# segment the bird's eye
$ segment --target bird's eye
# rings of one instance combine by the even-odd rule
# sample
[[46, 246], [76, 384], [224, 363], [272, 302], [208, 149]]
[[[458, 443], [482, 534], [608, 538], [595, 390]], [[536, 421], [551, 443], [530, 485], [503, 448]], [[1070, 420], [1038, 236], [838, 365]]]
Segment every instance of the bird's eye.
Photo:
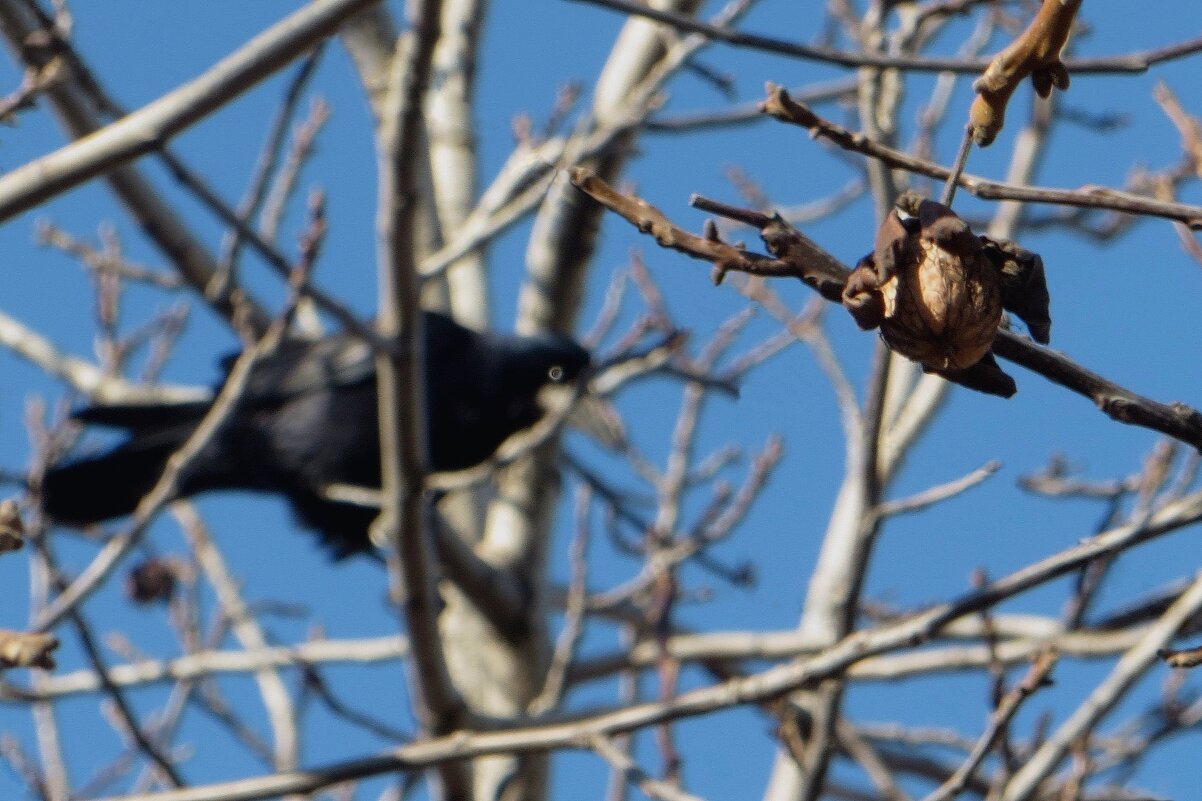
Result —
[[548, 370], [547, 374], [550, 381], [557, 383], [561, 382], [565, 378], [565, 373], [563, 367], [558, 365], [553, 365]]

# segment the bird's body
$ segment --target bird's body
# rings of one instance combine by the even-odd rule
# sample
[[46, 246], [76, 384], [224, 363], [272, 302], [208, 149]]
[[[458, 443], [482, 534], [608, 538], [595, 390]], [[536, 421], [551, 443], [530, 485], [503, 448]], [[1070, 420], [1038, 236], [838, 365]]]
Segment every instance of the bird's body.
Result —
[[[304, 524], [315, 529], [337, 558], [371, 548], [366, 531], [377, 510], [327, 498], [326, 489], [335, 484], [377, 488], [381, 479], [375, 368], [370, 346], [345, 333], [318, 340], [288, 339], [253, 367], [245, 389], [228, 418], [180, 478], [179, 495], [183, 497], [210, 490], [239, 489], [283, 494]], [[576, 379], [589, 364], [588, 352], [564, 336], [519, 337], [473, 332], [436, 313], [424, 313], [426, 417], [430, 468], [437, 471], [461, 470], [486, 460], [507, 437], [536, 423], [543, 413], [536, 396], [545, 385]], [[104, 454], [49, 468], [42, 486], [43, 509], [53, 518], [66, 524], [87, 524], [130, 513], [159, 478], [169, 457], [187, 439], [212, 404], [203, 401], [189, 404], [86, 407], [75, 416], [81, 421], [125, 429], [130, 438]]]

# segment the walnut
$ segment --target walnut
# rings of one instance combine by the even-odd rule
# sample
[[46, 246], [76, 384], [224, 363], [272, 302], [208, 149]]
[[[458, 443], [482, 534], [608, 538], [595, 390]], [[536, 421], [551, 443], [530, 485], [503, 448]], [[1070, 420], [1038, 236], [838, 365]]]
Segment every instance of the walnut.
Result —
[[843, 303], [862, 329], [880, 328], [882, 338], [893, 351], [921, 363], [927, 371], [939, 373], [980, 390], [1006, 396], [1014, 393], [1013, 381], [998, 368], [990, 352], [1005, 307], [1024, 319], [1036, 340], [1047, 343], [1050, 330], [1047, 289], [1041, 259], [1013, 244], [974, 235], [969, 226], [948, 207], [905, 192], [878, 230], [873, 252], [862, 259], [849, 277], [843, 291]]

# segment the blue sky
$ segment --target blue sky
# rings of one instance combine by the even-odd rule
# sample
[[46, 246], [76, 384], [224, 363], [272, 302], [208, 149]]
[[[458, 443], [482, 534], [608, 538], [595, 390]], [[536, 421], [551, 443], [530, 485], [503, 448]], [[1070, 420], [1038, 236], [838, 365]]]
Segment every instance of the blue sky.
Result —
[[[1015, 367], [1020, 393], [1008, 402], [958, 390], [895, 482], [897, 498], [956, 477], [996, 458], [1004, 467], [987, 483], [925, 514], [889, 522], [873, 559], [867, 595], [900, 606], [922, 605], [965, 589], [975, 567], [1000, 576], [1091, 534], [1103, 511], [1095, 504], [1030, 497], [1015, 482], [1061, 452], [1086, 478], [1107, 479], [1136, 471], [1158, 438], [1151, 432], [1112, 423], [1083, 399]], [[716, 555], [755, 564], [758, 581], [753, 589], [732, 588], [690, 568], [685, 581], [713, 589], [713, 600], [681, 606], [681, 619], [699, 629], [794, 627], [843, 465], [842, 439], [830, 387], [804, 347], [793, 346], [747, 377], [737, 401], [716, 396], [707, 408], [702, 449], [737, 443], [748, 453], [779, 431], [787, 455], [752, 514]], [[1097, 372], [1152, 398], [1202, 406], [1197, 317], [1202, 267], [1185, 254], [1169, 222], [1148, 219], [1104, 246], [1059, 229], [1022, 239], [1044, 257], [1053, 301], [1053, 346]], [[294, 529], [279, 501], [226, 494], [200, 503], [250, 597], [304, 605], [304, 618], [271, 617], [266, 625], [283, 642], [318, 627], [333, 637], [373, 637], [396, 630], [383, 601], [383, 573], [364, 560], [332, 568]], [[178, 85], [298, 6], [296, 2], [76, 0], [76, 45], [119, 101], [134, 109]], [[564, 0], [493, 3], [484, 42], [477, 115], [483, 181], [493, 176], [512, 146], [511, 119], [520, 113], [542, 120], [564, 81], [593, 81], [623, 20], [611, 12]], [[821, 199], [856, 176], [855, 170], [794, 128], [762, 120], [739, 127], [681, 135], [647, 134], [625, 176], [639, 192], [684, 226], [699, 229], [704, 217], [686, 206], [690, 192], [739, 202], [723, 171], [736, 164], [782, 206]], [[1065, 123], [1054, 131], [1035, 181], [1048, 186], [1122, 185], [1133, 169], [1164, 170], [1181, 159], [1180, 137], [1151, 97], [1155, 83], [1165, 81], [1187, 109], [1202, 115], [1197, 56], [1137, 75], [1075, 76], [1063, 105], [1088, 114], [1122, 114], [1126, 124], [1105, 133]], [[92, 294], [88, 280], [71, 259], [33, 244], [34, 221], [45, 218], [80, 237], [93, 237], [100, 222], [113, 223], [131, 260], [163, 265], [101, 183], [94, 181], [0, 227], [1, 308], [79, 356], [92, 353]], [[301, 183], [329, 193], [330, 232], [316, 280], [365, 316], [375, 308], [374, 157], [367, 108], [342, 50], [328, 46], [309, 94], [326, 98], [334, 112]], [[582, 320], [591, 323], [611, 275], [637, 248], [696, 344], [745, 304], [734, 290], [710, 285], [708, 266], [662, 250], [612, 215], [606, 221]], [[680, 726], [688, 787], [707, 798], [756, 798], [762, 790], [772, 754], [770, 723], [751, 712], [737, 711]], [[179, 137], [172, 146], [231, 200], [239, 198], [289, 69]], [[857, 719], [958, 726], [973, 737], [986, 719], [987, 683], [980, 677], [941, 678], [899, 686], [856, 687], [847, 702]], [[1112, 55], [1169, 44], [1202, 32], [1202, 5], [1176, 0], [1142, 10], [1128, 3], [1086, 3], [1087, 34], [1073, 41], [1075, 56]], [[759, 100], [765, 80], [792, 86], [846, 76], [845, 70], [715, 45], [702, 53], [701, 62], [731, 76], [738, 100]], [[29, 456], [23, 416], [31, 393], [57, 402], [64, 389], [8, 353], [0, 353], [0, 465], [16, 470]], [[1120, 559], [1103, 609], [1199, 567], [1187, 530]], [[666, 455], [680, 386], [658, 379], [630, 390], [620, 398], [634, 440], [653, 461]], [[262, 769], [201, 713], [189, 712], [179, 741], [197, 745], [183, 771], [193, 782], [253, 773]], [[201, 306], [195, 308], [167, 377], [203, 385], [216, 378], [215, 360], [237, 343]], [[80, 782], [118, 753], [92, 697], [63, 704], [67, 752]], [[331, 669], [328, 675], [348, 700], [410, 728], [405, 699], [394, 691], [401, 672], [394, 666]], [[170, 655], [174, 641], [160, 614], [128, 609], [110, 587], [90, 612], [101, 629], [124, 629], [144, 653]], [[489, 252], [496, 321], [511, 322], [530, 226], [526, 221], [501, 238]], [[1168, 747], [1138, 774], [1137, 783], [1165, 797], [1186, 797], [1196, 783], [1196, 733]], [[870, 204], [862, 200], [806, 232], [847, 263], [869, 250], [874, 223]], [[0, 131], [0, 172], [62, 145], [62, 135], [41, 108]], [[385, 744], [329, 720], [315, 707], [304, 755], [308, 764], [355, 756]], [[740, 27], [806, 42], [815, 37], [820, 5], [761, 2]], [[1058, 689], [1040, 695], [1022, 714], [1027, 725], [1043, 710], [1068, 713], [1107, 666], [1064, 664]], [[853, 383], [862, 385], [874, 339], [832, 307], [827, 329]], [[1031, 89], [1022, 88], [1012, 104], [1011, 126], [989, 150], [974, 152], [968, 171], [1001, 180], [1016, 129], [1027, 116]], [[8, 587], [0, 627], [21, 628], [26, 618], [24, 558], [0, 559], [0, 586]], [[694, 75], [674, 80], [664, 113], [720, 107], [730, 101]], [[146, 160], [148, 172], [200, 235], [216, 249], [222, 227]], [[629, 577], [640, 568], [597, 536], [590, 555], [591, 581], [600, 588]], [[560, 765], [557, 798], [604, 780], [604, 766], [583, 754]], [[960, 81], [937, 145], [940, 161], [949, 162], [972, 93]], [[122, 320], [130, 329], [173, 300], [143, 287], [128, 290]], [[1058, 614], [1069, 585], [1062, 581], [1018, 598], [1005, 609]], [[917, 75], [907, 85], [901, 141], [907, 143], [933, 78]], [[573, 436], [567, 442], [622, 485], [635, 486], [630, 470]], [[278, 303], [283, 293], [269, 272], [248, 258], [245, 278], [263, 297]], [[56, 540], [68, 569], [82, 569], [93, 548], [67, 536]], [[171, 521], [163, 519], [152, 532], [156, 550], [178, 553], [182, 543]], [[0, 706], [0, 729], [16, 731], [32, 749], [26, 713]], [[1169, 671], [1153, 670], [1139, 702], [1123, 706], [1114, 721], [1150, 702]], [[566, 576], [567, 520], [557, 528], [552, 571]], [[304, 218], [298, 202], [279, 241], [291, 253]], [[143, 715], [164, 702], [164, 686], [132, 694]], [[967, 217], [988, 215], [992, 205], [961, 193], [956, 208]], [[744, 349], [775, 330], [762, 313], [739, 342]], [[935, 52], [952, 53], [968, 29], [957, 24], [938, 40]], [[589, 650], [614, 647], [614, 632], [601, 625], [584, 643]], [[9, 58], [0, 63], [0, 93], [17, 86], [20, 75]], [[257, 704], [249, 678], [228, 687], [237, 704]], [[581, 691], [573, 704], [608, 703], [612, 686]], [[776, 287], [796, 307], [810, 297], [803, 287]], [[0, 770], [0, 797], [17, 797], [19, 785]], [[828, 104], [818, 111], [840, 122], [849, 116]], [[1187, 186], [1180, 200], [1202, 202], [1198, 186]], [[67, 644], [65, 666], [78, 666], [78, 652]], [[689, 505], [695, 512], [707, 500], [704, 490]], [[727, 472], [737, 485], [746, 462]], [[730, 731], [742, 733], [732, 755]]]

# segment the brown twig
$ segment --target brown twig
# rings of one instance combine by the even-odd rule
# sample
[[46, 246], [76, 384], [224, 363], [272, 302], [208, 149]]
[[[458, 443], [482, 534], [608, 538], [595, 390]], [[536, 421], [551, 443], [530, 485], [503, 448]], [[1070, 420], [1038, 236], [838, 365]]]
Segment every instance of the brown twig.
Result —
[[1050, 685], [1050, 674], [1058, 659], [1054, 651], [1047, 651], [1035, 659], [1025, 677], [1009, 692], [1000, 701], [990, 717], [989, 724], [964, 762], [950, 779], [923, 799], [923, 801], [949, 801], [964, 791], [981, 763], [1026, 699], [1041, 688]]
[[[264, 200], [270, 178], [276, 167], [289, 122], [304, 90], [314, 73], [323, 48], [318, 47], [302, 61], [288, 85], [273, 118], [244, 194], [236, 210], [237, 216], [246, 221], [252, 219]], [[234, 275], [244, 237], [235, 230], [226, 233], [223, 239], [218, 260], [219, 276]]]
[[[682, 231], [661, 212], [638, 197], [621, 194], [587, 171], [579, 168], [572, 172], [576, 186], [666, 246], [698, 259], [714, 262], [719, 275], [730, 269], [760, 275], [797, 278], [818, 291], [823, 297], [836, 302], [850, 271], [811, 240], [779, 219], [748, 210], [736, 210], [711, 201], [693, 201], [696, 206], [729, 212], [729, 216], [761, 227], [761, 236], [774, 259]], [[1202, 448], [1202, 413], [1182, 403], [1164, 404], [1137, 394], [1081, 366], [1064, 355], [1038, 345], [1007, 330], [999, 329], [993, 345], [993, 352], [1093, 401], [1112, 420], [1158, 431], [1197, 448]]]
[[973, 142], [971, 128], [966, 128], [952, 168], [949, 172], [939, 201], [944, 205], [950, 207], [953, 202], [956, 189], [966, 166]]
[[1158, 656], [1168, 665], [1175, 668], [1192, 668], [1202, 664], [1202, 647], [1193, 647], [1193, 648], [1177, 650], [1169, 649], [1162, 649], [1158, 652]]
[[[1133, 214], [1144, 214], [1179, 221], [1195, 229], [1202, 228], [1202, 207], [1182, 203], [1170, 202], [1107, 187], [1085, 187], [1076, 190], [1029, 186], [995, 182], [964, 173], [957, 183], [974, 195], [983, 199], [1017, 200], [1094, 209], [1106, 209]], [[768, 96], [762, 105], [763, 112], [777, 119], [805, 128], [814, 136], [822, 138], [844, 149], [874, 158], [889, 166], [938, 180], [945, 180], [952, 174], [952, 170], [880, 143], [860, 133], [850, 131], [817, 115], [806, 106], [793, 100], [783, 88], [770, 84], [766, 88]]]
[[[989, 62], [983, 59], [931, 58], [843, 51], [833, 48], [808, 46], [768, 36], [734, 31], [726, 27], [709, 24], [688, 16], [625, 0], [576, 0], [631, 15], [645, 17], [665, 24], [677, 30], [700, 35], [712, 40], [793, 57], [824, 62], [850, 68], [869, 67], [929, 72], [979, 73], [988, 67]], [[1074, 73], [1142, 73], [1154, 64], [1202, 52], [1202, 36], [1169, 46], [1118, 56], [1073, 60], [1064, 65]]]

